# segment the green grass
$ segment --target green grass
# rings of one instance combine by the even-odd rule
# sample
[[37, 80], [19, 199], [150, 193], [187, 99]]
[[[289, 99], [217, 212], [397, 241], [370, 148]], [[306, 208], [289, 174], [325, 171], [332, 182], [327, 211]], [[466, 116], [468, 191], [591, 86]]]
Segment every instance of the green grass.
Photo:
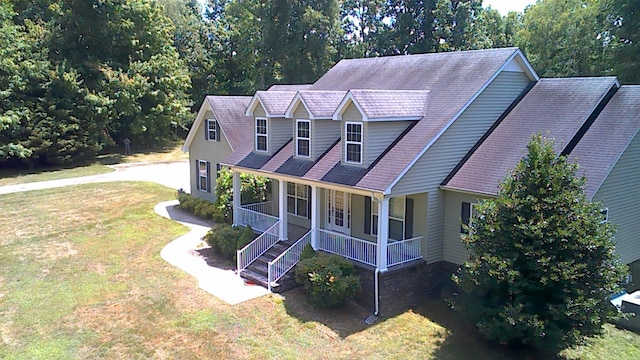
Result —
[[121, 152], [122, 149], [115, 147], [105, 149], [103, 152], [87, 162], [78, 164], [70, 164], [62, 166], [30, 169], [17, 169], [8, 168], [0, 169], [0, 186], [61, 179], [101, 174], [115, 171], [109, 165], [139, 162], [160, 162], [184, 160], [188, 159], [188, 154], [182, 152], [181, 147], [183, 142], [173, 142], [173, 143], [150, 146], [132, 147], [133, 154], [125, 157]]
[[[536, 359], [535, 355], [492, 346], [478, 340], [473, 329], [438, 300], [430, 300], [422, 306], [391, 318], [378, 320], [372, 327], [362, 321], [370, 314], [352, 303], [339, 311], [319, 310], [311, 306], [299, 288], [280, 295], [270, 295], [233, 306], [228, 305], [199, 289], [194, 279], [163, 261], [158, 254], [164, 245], [186, 231], [184, 227], [155, 215], [152, 210], [155, 203], [174, 198], [174, 190], [147, 183], [104, 183], [0, 196], [0, 320], [0, 358], [19, 359], [139, 358], [312, 359], [403, 359], [407, 358], [458, 359]], [[568, 359], [594, 359], [599, 358], [640, 359], [640, 336], [607, 326], [607, 335], [584, 347], [572, 349], [562, 354]]]

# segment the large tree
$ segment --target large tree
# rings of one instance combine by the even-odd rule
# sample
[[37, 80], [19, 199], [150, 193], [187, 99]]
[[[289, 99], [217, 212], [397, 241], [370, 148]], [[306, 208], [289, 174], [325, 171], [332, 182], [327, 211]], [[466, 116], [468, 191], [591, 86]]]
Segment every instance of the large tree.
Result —
[[555, 153], [552, 141], [537, 135], [528, 145], [528, 153], [501, 185], [497, 198], [483, 201], [477, 207], [477, 212], [464, 239], [471, 256], [454, 278], [461, 291], [454, 308], [466, 314], [484, 336], [499, 343], [526, 344], [545, 350], [556, 350], [578, 343], [583, 337], [601, 334], [603, 323], [614, 316], [615, 310], [608, 301], [608, 296], [619, 289], [619, 284], [626, 271], [617, 258], [613, 241], [614, 227], [603, 219], [601, 204], [586, 200], [584, 190], [584, 178], [575, 177], [577, 166]]
[[612, 66], [614, 69], [614, 74], [618, 76], [623, 83], [640, 84], [640, 73], [638, 69], [640, 65], [640, 2], [636, 0], [603, 0], [604, 3], [602, 12], [608, 15], [606, 18], [611, 29], [610, 34], [612, 37], [611, 47], [613, 51], [613, 57]]

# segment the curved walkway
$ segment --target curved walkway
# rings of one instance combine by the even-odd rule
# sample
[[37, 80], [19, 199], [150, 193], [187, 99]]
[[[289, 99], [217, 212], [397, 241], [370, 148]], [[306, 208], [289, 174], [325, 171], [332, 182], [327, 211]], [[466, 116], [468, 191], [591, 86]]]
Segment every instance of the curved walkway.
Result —
[[177, 207], [179, 201], [173, 200], [155, 205], [154, 210], [157, 214], [178, 222], [190, 228], [190, 232], [174, 240], [163, 248], [161, 252], [161, 257], [168, 262], [195, 277], [198, 281], [201, 289], [232, 305], [268, 294], [268, 290], [260, 286], [250, 285], [245, 285], [244, 281], [231, 270], [226, 270], [213, 267], [207, 264], [204, 258], [200, 257], [196, 252], [202, 238], [211, 227], [210, 223], [194, 217]]
[[[211, 223], [202, 220], [177, 208], [178, 200], [171, 200], [155, 205], [154, 210], [157, 214], [178, 222], [188, 227], [190, 231], [166, 245], [161, 251], [161, 257], [172, 265], [177, 267], [198, 279], [199, 287], [205, 291], [232, 305], [268, 294], [268, 290], [259, 286], [246, 285], [233, 271], [216, 268], [208, 265], [203, 257], [198, 256], [195, 250], [200, 243], [202, 238], [211, 227]], [[0, 195], [5, 194], [91, 183], [117, 181], [146, 181], [158, 183], [171, 188], [189, 190], [189, 163], [185, 161], [158, 163], [134, 163], [113, 165], [115, 172], [89, 176], [21, 184], [4, 186], [0, 186]]]

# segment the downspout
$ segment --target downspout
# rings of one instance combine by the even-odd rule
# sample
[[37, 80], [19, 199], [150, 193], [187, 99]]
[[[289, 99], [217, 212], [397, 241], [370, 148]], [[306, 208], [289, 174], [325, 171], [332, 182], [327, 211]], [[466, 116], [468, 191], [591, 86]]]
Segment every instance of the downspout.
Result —
[[379, 314], [379, 277], [380, 269], [376, 268], [374, 277], [375, 289], [375, 311], [373, 315], [377, 317]]

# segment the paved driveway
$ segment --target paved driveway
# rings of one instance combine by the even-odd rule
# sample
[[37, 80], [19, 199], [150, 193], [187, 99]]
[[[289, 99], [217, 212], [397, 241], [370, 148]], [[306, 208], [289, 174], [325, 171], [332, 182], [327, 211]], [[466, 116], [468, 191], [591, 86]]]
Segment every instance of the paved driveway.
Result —
[[0, 194], [4, 194], [27, 191], [37, 190], [89, 183], [116, 181], [148, 181], [158, 183], [165, 186], [176, 189], [183, 189], [190, 193], [189, 176], [189, 165], [188, 161], [176, 161], [178, 162], [154, 163], [136, 163], [112, 165], [115, 171], [110, 173], [81, 177], [46, 181], [22, 184], [4, 186], [0, 187]]

